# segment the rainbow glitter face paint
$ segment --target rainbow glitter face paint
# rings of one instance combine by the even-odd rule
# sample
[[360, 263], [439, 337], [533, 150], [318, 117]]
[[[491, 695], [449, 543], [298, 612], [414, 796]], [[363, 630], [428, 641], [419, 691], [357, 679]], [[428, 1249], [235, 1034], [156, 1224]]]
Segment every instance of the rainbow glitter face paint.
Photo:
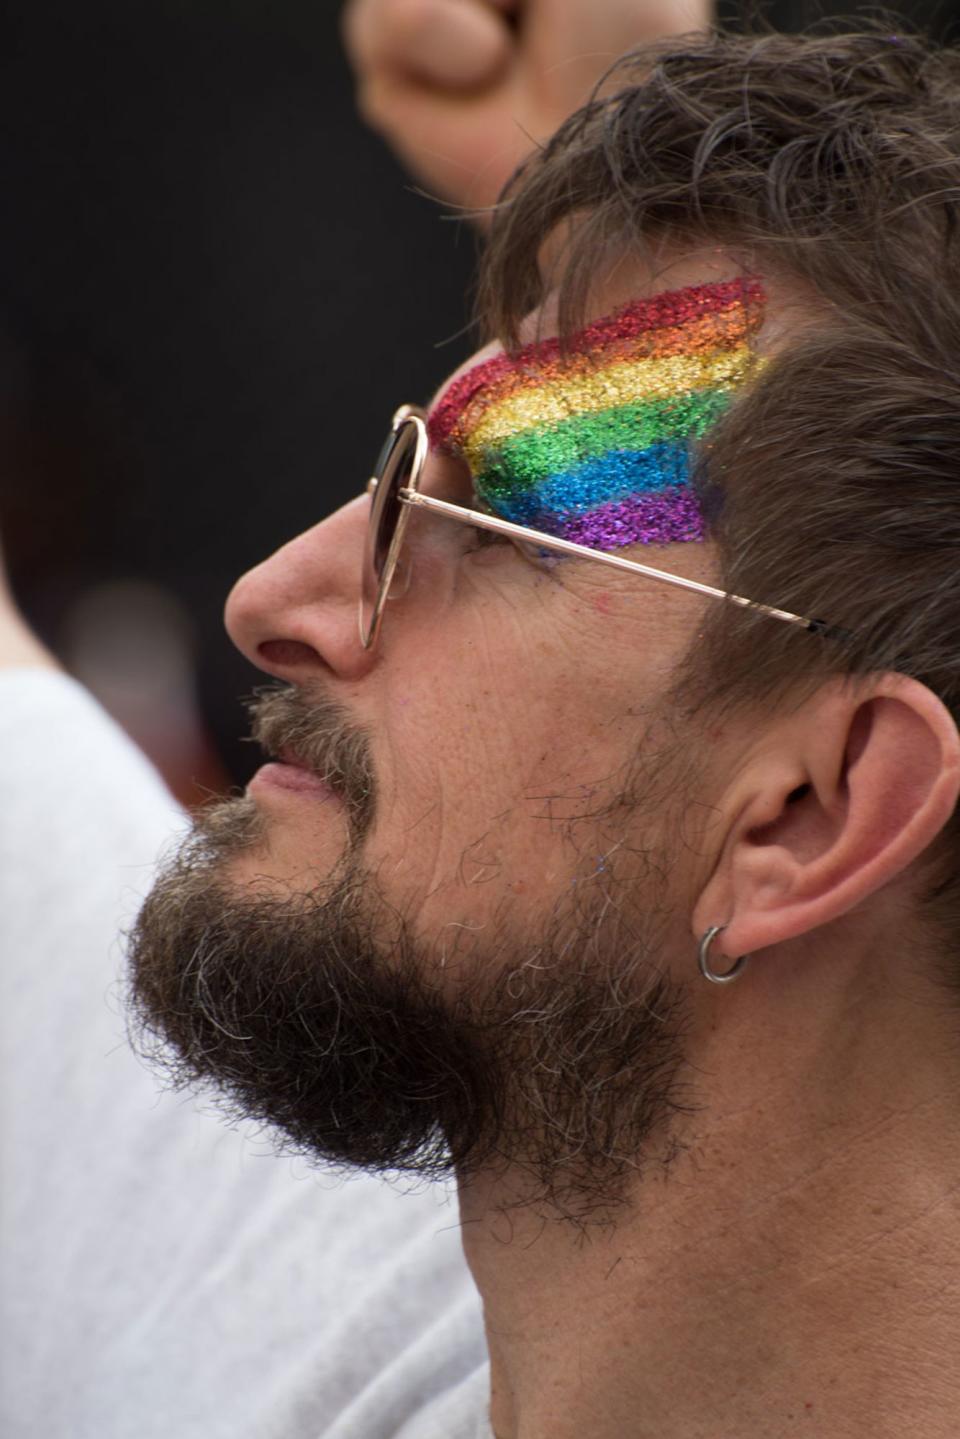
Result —
[[430, 444], [462, 453], [472, 473], [478, 502], [501, 517], [605, 551], [636, 543], [668, 543], [703, 539], [704, 521], [689, 483], [695, 445], [730, 404], [734, 391], [757, 372], [761, 362], [751, 344], [762, 321], [766, 296], [757, 278], [741, 279], [689, 288], [634, 302], [576, 333], [563, 344], [552, 338], [477, 364], [452, 383], [430, 415]]

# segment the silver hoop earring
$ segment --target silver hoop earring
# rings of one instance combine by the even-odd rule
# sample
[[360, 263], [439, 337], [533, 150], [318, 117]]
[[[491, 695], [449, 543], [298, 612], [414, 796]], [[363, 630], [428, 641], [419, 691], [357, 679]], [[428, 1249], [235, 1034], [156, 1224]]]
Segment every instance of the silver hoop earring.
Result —
[[739, 957], [728, 971], [719, 974], [710, 967], [709, 954], [713, 941], [726, 927], [725, 925], [709, 926], [698, 944], [698, 965], [703, 978], [714, 984], [727, 984], [736, 979], [742, 972], [748, 959], [746, 955]]

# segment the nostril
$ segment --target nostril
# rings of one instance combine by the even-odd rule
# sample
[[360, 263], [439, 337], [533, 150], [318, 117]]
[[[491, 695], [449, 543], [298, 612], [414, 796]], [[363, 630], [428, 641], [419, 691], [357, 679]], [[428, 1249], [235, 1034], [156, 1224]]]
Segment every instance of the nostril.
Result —
[[288, 640], [268, 640], [257, 645], [257, 653], [267, 666], [282, 669], [322, 663], [320, 654], [311, 646], [298, 641]]

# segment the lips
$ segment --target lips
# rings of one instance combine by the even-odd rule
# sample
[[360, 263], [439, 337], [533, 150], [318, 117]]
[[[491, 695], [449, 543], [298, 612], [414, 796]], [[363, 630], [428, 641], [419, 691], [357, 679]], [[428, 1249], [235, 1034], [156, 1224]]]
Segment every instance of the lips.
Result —
[[265, 764], [259, 769], [251, 782], [255, 786], [264, 784], [326, 800], [336, 797], [334, 787], [325, 779], [312, 770], [288, 747], [279, 752], [278, 758]]
[[259, 746], [266, 762], [251, 782], [268, 803], [268, 789], [279, 800], [278, 788], [292, 796], [298, 791], [302, 797], [334, 802], [345, 809], [354, 840], [359, 843], [372, 822], [375, 806], [375, 783], [370, 740], [366, 731], [344, 707], [320, 691], [307, 696], [301, 689], [287, 686], [258, 691], [250, 705], [252, 737]]

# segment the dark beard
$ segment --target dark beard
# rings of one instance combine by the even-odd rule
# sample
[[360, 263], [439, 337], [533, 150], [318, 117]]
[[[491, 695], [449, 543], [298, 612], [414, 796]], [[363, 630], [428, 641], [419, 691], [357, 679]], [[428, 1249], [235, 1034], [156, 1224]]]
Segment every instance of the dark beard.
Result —
[[434, 952], [416, 943], [402, 917], [390, 909], [361, 863], [359, 838], [351, 843], [337, 873], [307, 895], [271, 895], [227, 884], [223, 864], [262, 840], [259, 814], [251, 800], [222, 802], [201, 815], [193, 837], [157, 882], [132, 934], [129, 1001], [136, 1046], [162, 1067], [172, 1084], [210, 1089], [228, 1118], [260, 1121], [276, 1134], [279, 1148], [337, 1165], [435, 1178], [455, 1171], [462, 1181], [480, 1170], [509, 1169], [525, 1195], [571, 1218], [607, 1211], [621, 1199], [643, 1163], [662, 1162], [671, 1155], [671, 1120], [682, 1106], [683, 1001], [651, 960], [651, 923], [638, 935], [609, 904], [603, 917], [570, 904], [534, 937], [521, 938], [502, 924], [495, 940], [470, 935], [471, 947], [440, 966]]

